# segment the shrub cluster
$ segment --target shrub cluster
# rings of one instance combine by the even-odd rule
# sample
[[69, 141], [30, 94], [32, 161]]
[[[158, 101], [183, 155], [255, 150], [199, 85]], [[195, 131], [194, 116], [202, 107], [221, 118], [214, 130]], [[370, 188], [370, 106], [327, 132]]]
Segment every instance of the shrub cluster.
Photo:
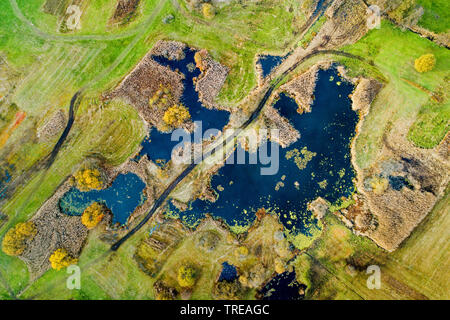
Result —
[[24, 223], [19, 223], [8, 231], [5, 236], [2, 243], [2, 248], [3, 252], [9, 255], [13, 256], [17, 256], [23, 253], [26, 247], [26, 241], [33, 239], [37, 232], [36, 225], [32, 222], [26, 222]]

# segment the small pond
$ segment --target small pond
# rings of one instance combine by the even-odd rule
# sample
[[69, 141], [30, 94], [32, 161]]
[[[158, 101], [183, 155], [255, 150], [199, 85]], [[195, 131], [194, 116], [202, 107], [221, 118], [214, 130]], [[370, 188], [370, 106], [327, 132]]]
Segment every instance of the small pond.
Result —
[[303, 298], [303, 295], [299, 292], [306, 289], [305, 286], [297, 282], [295, 272], [285, 272], [277, 275], [273, 278], [259, 291], [262, 296], [262, 300], [299, 300]]
[[219, 281], [226, 281], [231, 282], [235, 280], [238, 276], [236, 267], [234, 265], [227, 263], [229, 262], [225, 262], [223, 263], [222, 264], [222, 270], [219, 279]]
[[282, 56], [266, 55], [262, 55], [260, 56], [259, 57], [258, 62], [261, 66], [262, 70], [262, 74], [264, 78], [268, 76], [273, 70], [274, 69], [283, 62], [283, 60], [289, 55]]
[[59, 201], [59, 205], [62, 212], [68, 215], [76, 216], [80, 216], [86, 208], [94, 202], [99, 202], [105, 204], [111, 211], [113, 216], [112, 223], [115, 224], [125, 225], [129, 217], [139, 205], [143, 204], [145, 197], [143, 192], [146, 186], [144, 182], [134, 173], [127, 173], [118, 175], [109, 188], [99, 190], [81, 191], [74, 187], [64, 194]]

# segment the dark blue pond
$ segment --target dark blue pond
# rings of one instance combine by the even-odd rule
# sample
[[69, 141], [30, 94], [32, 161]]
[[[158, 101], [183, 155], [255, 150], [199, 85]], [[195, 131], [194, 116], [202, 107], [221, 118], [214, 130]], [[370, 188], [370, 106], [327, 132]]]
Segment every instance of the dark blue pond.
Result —
[[118, 175], [109, 188], [101, 190], [93, 190], [84, 192], [74, 187], [69, 190], [59, 201], [59, 205], [62, 212], [68, 215], [76, 216], [80, 216], [87, 207], [94, 202], [100, 202], [105, 204], [111, 211], [113, 215], [112, 224], [119, 223], [121, 226], [126, 224], [129, 216], [133, 213], [137, 206], [141, 205], [145, 201], [145, 197], [143, 193], [146, 185], [135, 173], [127, 173]]
[[231, 282], [235, 280], [238, 276], [236, 267], [235, 266], [228, 263], [229, 262], [225, 262], [223, 263], [222, 264], [222, 270], [219, 279], [219, 281], [227, 281]]
[[295, 272], [285, 272], [278, 275], [273, 278], [262, 288], [260, 292], [262, 296], [262, 300], [298, 300], [302, 299], [302, 295], [299, 292], [300, 289], [304, 289], [306, 288], [297, 282]]
[[261, 66], [262, 70], [262, 74], [264, 78], [270, 74], [274, 68], [275, 68], [283, 62], [283, 60], [289, 55], [281, 56], [265, 55], [261, 55], [258, 61], [258, 62]]
[[[229, 112], [221, 110], [209, 109], [203, 106], [199, 100], [198, 92], [195, 89], [193, 78], [200, 76], [200, 70], [196, 68], [194, 59], [195, 51], [190, 49], [185, 49], [185, 55], [184, 59], [178, 60], [170, 60], [161, 56], [156, 56], [152, 58], [162, 65], [170, 67], [173, 70], [177, 70], [186, 76], [183, 81], [184, 89], [181, 101], [189, 110], [192, 121], [201, 121], [202, 127], [196, 129], [199, 137], [208, 129], [216, 129], [221, 130], [227, 123], [229, 119]], [[142, 149], [138, 156], [138, 159], [145, 155], [150, 159], [155, 161], [157, 160], [170, 161], [172, 150], [180, 141], [171, 141], [171, 133], [166, 133], [160, 132], [156, 129], [152, 129], [148, 137], [142, 142]]]
[[[260, 170], [265, 165], [255, 164], [224, 165], [212, 179], [211, 185], [218, 193], [219, 197], [215, 203], [198, 199], [192, 202], [189, 209], [179, 214], [187, 224], [196, 225], [206, 212], [221, 218], [231, 226], [246, 226], [255, 219], [255, 213], [259, 208], [272, 209], [279, 214], [280, 220], [288, 230], [302, 233], [307, 236], [318, 230], [317, 221], [307, 209], [307, 204], [320, 196], [332, 203], [339, 202], [340, 198], [350, 196], [354, 190], [353, 179], [355, 175], [350, 159], [350, 144], [359, 117], [351, 108], [351, 101], [348, 96], [352, 92], [353, 86], [339, 78], [335, 68], [325, 71], [320, 71], [316, 87], [316, 96], [311, 113], [298, 114], [295, 101], [283, 93], [274, 106], [300, 131], [301, 138], [289, 147], [280, 150], [278, 174], [272, 175], [261, 175]], [[294, 156], [287, 160], [287, 155], [296, 151], [302, 160], [305, 149], [316, 154], [303, 167], [296, 164]]]

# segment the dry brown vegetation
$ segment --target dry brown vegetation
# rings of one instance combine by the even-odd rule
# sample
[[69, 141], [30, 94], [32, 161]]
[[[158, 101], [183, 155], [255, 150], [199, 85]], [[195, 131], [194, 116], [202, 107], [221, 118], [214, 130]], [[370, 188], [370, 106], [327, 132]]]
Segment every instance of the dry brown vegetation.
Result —
[[313, 102], [314, 98], [315, 84], [316, 84], [317, 76], [320, 66], [315, 65], [307, 71], [296, 77], [281, 87], [280, 90], [286, 92], [294, 98], [298, 106], [298, 112], [301, 113], [306, 112], [310, 112], [310, 107]]
[[137, 9], [140, 2], [140, 0], [118, 0], [116, 8], [114, 13], [111, 19], [111, 22], [120, 23], [125, 23], [129, 21], [134, 15], [136, 10]]
[[169, 89], [171, 93], [170, 97], [172, 101], [169, 101], [171, 105], [178, 104], [184, 88], [182, 81], [183, 77], [181, 73], [173, 71], [168, 67], [163, 66], [152, 59], [152, 51], [143, 58], [130, 74], [126, 76], [114, 91], [110, 94], [106, 95], [106, 98], [120, 97], [124, 99], [134, 106], [142, 117], [149, 123], [155, 126], [160, 122], [164, 114], [165, 110], [154, 105], [149, 106], [149, 101], [161, 87]]
[[[154, 287], [156, 295], [173, 292], [194, 298], [209, 298], [212, 294], [223, 295], [222, 291], [215, 288], [222, 267], [221, 263], [225, 261], [237, 267], [239, 279], [237, 283], [240, 288], [238, 293], [240, 297], [244, 297], [272, 277], [276, 270], [286, 269], [286, 262], [294, 256], [282, 231], [283, 227], [275, 216], [264, 213], [247, 234], [236, 238], [223, 223], [216, 221], [209, 217], [202, 221], [194, 232], [189, 231], [178, 221], [169, 219], [164, 221], [150, 236], [145, 238], [136, 249], [135, 258], [138, 264], [143, 271], [157, 280]], [[190, 266], [196, 270], [196, 284], [188, 292], [178, 284], [178, 270], [183, 266]]]
[[201, 66], [197, 64], [202, 72], [197, 80], [196, 85], [196, 89], [199, 93], [199, 99], [206, 107], [211, 108], [217, 107], [215, 100], [223, 86], [227, 77], [229, 70], [227, 67], [212, 59], [212, 57], [205, 51], [200, 51], [199, 54], [201, 54]]
[[[419, 149], [406, 139], [409, 124], [398, 124], [384, 135], [382, 150], [376, 162], [372, 167], [362, 170], [358, 166], [355, 160], [354, 142], [352, 146], [352, 156], [353, 164], [357, 172], [358, 190], [361, 194], [360, 200], [365, 204], [357, 203], [358, 209], [361, 213], [358, 223], [367, 227], [358, 228], [379, 245], [389, 251], [395, 250], [411, 233], [431, 210], [436, 202], [442, 195], [449, 181], [448, 175], [442, 173], [449, 172], [450, 166], [447, 157], [442, 157], [438, 147], [434, 150]], [[369, 111], [369, 107], [381, 87], [375, 80], [361, 80], [352, 96], [354, 109], [359, 110], [363, 118]], [[343, 213], [350, 219], [350, 225], [355, 228], [356, 222], [356, 216], [350, 217], [348, 212]], [[376, 228], [366, 226], [376, 224]], [[358, 133], [361, 125], [361, 121], [358, 126]]]
[[60, 248], [65, 248], [71, 257], [78, 257], [88, 234], [88, 230], [81, 222], [81, 217], [64, 215], [60, 212], [58, 202], [60, 197], [67, 191], [69, 186], [61, 188], [48, 200], [47, 200], [31, 220], [35, 225], [37, 230], [37, 234], [29, 244], [23, 253], [19, 256], [27, 265], [30, 272], [30, 277], [33, 279], [41, 275], [50, 268], [49, 258], [53, 252]]

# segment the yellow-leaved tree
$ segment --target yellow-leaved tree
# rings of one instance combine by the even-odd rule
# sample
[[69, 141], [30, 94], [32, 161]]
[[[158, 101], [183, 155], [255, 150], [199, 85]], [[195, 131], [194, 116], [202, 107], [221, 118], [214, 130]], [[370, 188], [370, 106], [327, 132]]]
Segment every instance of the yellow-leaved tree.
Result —
[[204, 17], [208, 19], [212, 19], [215, 15], [215, 10], [212, 4], [208, 3], [204, 3], [202, 6], [202, 12]]
[[196, 278], [196, 272], [194, 268], [189, 266], [181, 266], [178, 271], [178, 277], [177, 277], [179, 285], [182, 287], [191, 287], [195, 284]]
[[286, 271], [285, 266], [282, 260], [278, 258], [276, 259], [275, 260], [275, 271], [279, 274], [280, 274]]
[[97, 189], [97, 190], [101, 189], [103, 184], [101, 180], [101, 175], [99, 170], [97, 169], [83, 169], [79, 171], [74, 175], [74, 176], [77, 183], [77, 187], [82, 191], [88, 191], [92, 189]]
[[168, 109], [164, 114], [163, 119], [166, 124], [170, 126], [175, 128], [180, 126], [186, 121], [190, 119], [190, 114], [187, 108], [184, 106], [180, 104], [176, 104], [172, 106], [168, 108]]
[[106, 209], [104, 206], [97, 202], [94, 202], [89, 206], [85, 209], [81, 217], [81, 220], [83, 224], [84, 225], [89, 229], [91, 229], [98, 225], [105, 215]]
[[205, 60], [206, 52], [205, 50], [199, 50], [201, 51], [197, 51], [194, 55], [194, 59], [197, 69], [198, 67], [200, 71], [204, 72], [206, 68], [206, 64]]
[[26, 247], [26, 241], [33, 239], [37, 232], [36, 225], [32, 222], [27, 222], [23, 223], [19, 223], [8, 231], [3, 239], [2, 248], [3, 252], [9, 255], [13, 256], [17, 256], [23, 253]]
[[241, 247], [236, 248], [234, 252], [236, 256], [242, 258], [246, 257], [249, 253], [249, 252], [248, 248], [244, 246], [239, 246]]
[[432, 54], [425, 54], [415, 60], [415, 64], [414, 64], [416, 71], [417, 71], [421, 73], [425, 72], [430, 71], [435, 67], [436, 61], [435, 56]]
[[77, 263], [79, 261], [78, 260], [70, 256], [66, 249], [61, 248], [57, 250], [50, 256], [49, 260], [51, 264], [51, 267], [56, 270], [60, 270], [61, 269]]

